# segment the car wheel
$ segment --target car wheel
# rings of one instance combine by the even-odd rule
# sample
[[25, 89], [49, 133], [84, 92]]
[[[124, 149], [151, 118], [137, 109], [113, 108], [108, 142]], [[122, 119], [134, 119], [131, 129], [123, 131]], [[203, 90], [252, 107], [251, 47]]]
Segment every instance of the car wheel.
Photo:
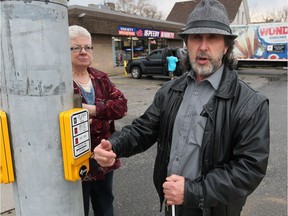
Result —
[[141, 69], [138, 67], [132, 67], [131, 70], [131, 76], [136, 79], [140, 79], [142, 75]]

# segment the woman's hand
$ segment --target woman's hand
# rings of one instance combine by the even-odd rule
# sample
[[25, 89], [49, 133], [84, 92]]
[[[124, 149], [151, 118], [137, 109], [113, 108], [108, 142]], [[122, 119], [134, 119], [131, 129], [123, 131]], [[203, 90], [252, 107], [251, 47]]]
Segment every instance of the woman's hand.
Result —
[[82, 108], [87, 109], [89, 111], [89, 115], [92, 116], [96, 116], [96, 105], [91, 105], [83, 103], [82, 104]]

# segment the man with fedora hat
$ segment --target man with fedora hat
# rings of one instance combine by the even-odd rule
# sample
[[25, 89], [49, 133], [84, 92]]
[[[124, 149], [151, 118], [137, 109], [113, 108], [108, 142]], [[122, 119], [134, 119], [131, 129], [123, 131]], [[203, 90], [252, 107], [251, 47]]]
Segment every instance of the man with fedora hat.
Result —
[[268, 161], [270, 137], [269, 130], [269, 111], [268, 100], [265, 96], [251, 88], [238, 78], [235, 68], [237, 62], [233, 56], [234, 39], [238, 36], [232, 34], [227, 14], [224, 6], [216, 0], [202, 0], [190, 14], [185, 28], [179, 35], [183, 38], [187, 46], [188, 54], [185, 62], [187, 73], [166, 83], [158, 90], [152, 103], [142, 116], [135, 119], [132, 124], [124, 127], [119, 133], [115, 134], [109, 140], [103, 140], [94, 150], [94, 157], [101, 166], [112, 166], [118, 157], [128, 157], [146, 150], [157, 142], [157, 153], [154, 170], [154, 183], [160, 198], [161, 207], [165, 203], [165, 215], [188, 216], [239, 216], [248, 196], [256, 189], [265, 175]]

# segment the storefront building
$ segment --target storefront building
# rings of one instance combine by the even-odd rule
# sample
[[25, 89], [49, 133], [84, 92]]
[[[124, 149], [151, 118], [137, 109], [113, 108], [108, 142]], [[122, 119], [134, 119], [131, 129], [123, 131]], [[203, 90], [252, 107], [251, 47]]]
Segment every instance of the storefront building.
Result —
[[89, 5], [89, 7], [75, 6], [70, 6], [68, 10], [69, 16], [69, 25], [80, 25], [87, 29], [91, 34], [94, 48], [93, 53], [94, 59], [92, 67], [102, 70], [111, 75], [114, 74], [121, 74], [124, 70], [123, 68], [124, 62], [132, 58], [140, 58], [145, 56], [155, 49], [168, 47], [170, 48], [183, 47], [183, 41], [177, 34], [184, 26], [184, 24], [169, 21], [159, 20], [132, 15], [109, 9], [100, 8], [95, 5]]

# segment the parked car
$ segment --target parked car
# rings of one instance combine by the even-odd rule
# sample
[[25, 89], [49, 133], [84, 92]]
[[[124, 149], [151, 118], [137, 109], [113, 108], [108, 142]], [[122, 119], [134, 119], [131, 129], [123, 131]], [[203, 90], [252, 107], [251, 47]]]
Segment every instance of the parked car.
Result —
[[125, 68], [127, 73], [131, 73], [131, 76], [136, 79], [139, 79], [144, 75], [148, 76], [159, 75], [169, 76], [169, 73], [167, 69], [167, 62], [166, 58], [169, 51], [173, 53], [173, 55], [177, 57], [179, 59], [176, 70], [174, 74], [176, 76], [180, 76], [183, 72], [182, 67], [183, 69], [183, 65], [182, 63], [187, 54], [187, 50], [184, 48], [161, 48], [163, 49], [158, 49], [154, 50], [146, 57], [138, 59], [130, 60], [128, 62]]

